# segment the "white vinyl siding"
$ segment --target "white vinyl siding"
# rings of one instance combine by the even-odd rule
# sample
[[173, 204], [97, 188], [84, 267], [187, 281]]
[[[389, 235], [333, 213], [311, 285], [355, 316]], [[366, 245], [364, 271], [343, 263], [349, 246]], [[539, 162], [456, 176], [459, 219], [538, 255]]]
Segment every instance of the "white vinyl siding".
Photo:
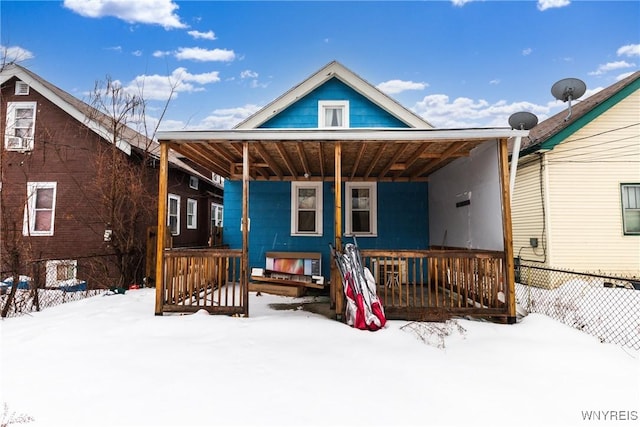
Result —
[[180, 196], [169, 194], [168, 197], [167, 223], [171, 235], [180, 235]]
[[292, 182], [291, 189], [291, 235], [298, 236], [322, 236], [322, 221], [323, 205], [322, 182]]
[[347, 235], [368, 236], [372, 237], [377, 236], [377, 188], [376, 183], [358, 182], [359, 183], [347, 182], [345, 186], [345, 230]]
[[7, 106], [5, 136], [5, 149], [12, 151], [28, 151], [33, 150], [34, 143], [36, 112], [37, 102], [8, 102]]
[[[525, 260], [543, 262], [549, 249], [546, 240], [545, 216], [543, 211], [545, 172], [543, 167], [541, 169], [539, 156], [530, 156], [526, 162], [521, 162], [518, 167], [514, 192], [512, 200], [513, 248], [515, 256]], [[531, 238], [537, 239], [538, 245], [537, 249], [531, 246]]]
[[549, 265], [583, 271], [596, 271], [619, 274], [636, 274], [640, 269], [640, 247], [637, 236], [625, 235], [621, 209], [620, 183], [640, 183], [640, 142], [637, 130], [638, 114], [637, 107], [640, 103], [640, 91], [636, 91], [576, 132], [565, 141], [546, 154], [548, 160], [549, 240], [553, 247]]
[[26, 236], [52, 236], [54, 233], [54, 228], [56, 201], [56, 194], [57, 182], [27, 182], [27, 202], [25, 208], [23, 228], [23, 234]]
[[187, 199], [186, 226], [187, 229], [197, 229], [197, 200], [193, 199]]

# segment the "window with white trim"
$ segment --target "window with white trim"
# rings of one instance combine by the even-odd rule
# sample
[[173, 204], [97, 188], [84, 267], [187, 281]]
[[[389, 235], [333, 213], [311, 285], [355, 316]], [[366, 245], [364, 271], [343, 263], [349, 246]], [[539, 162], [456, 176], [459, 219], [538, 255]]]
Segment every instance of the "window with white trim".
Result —
[[50, 260], [46, 262], [46, 280], [47, 286], [55, 286], [76, 284], [75, 283], [77, 276], [77, 260]]
[[323, 207], [322, 182], [292, 182], [291, 189], [291, 235], [300, 236], [322, 236], [322, 219]]
[[211, 223], [212, 229], [216, 227], [222, 227], [223, 225], [223, 206], [215, 203], [211, 203]]
[[36, 108], [38, 103], [34, 102], [8, 102], [7, 106], [5, 136], [5, 149], [12, 151], [28, 151], [33, 149], [35, 130]]
[[189, 186], [191, 189], [195, 189], [197, 190], [199, 186], [199, 181], [197, 177], [191, 176], [189, 178]]
[[345, 182], [345, 231], [347, 235], [366, 236], [377, 236], [377, 187], [375, 182]]
[[54, 233], [54, 226], [57, 182], [27, 182], [27, 201], [24, 215], [23, 234], [26, 236], [52, 236]]
[[169, 230], [172, 235], [180, 235], [180, 196], [169, 194], [168, 197], [167, 219], [167, 223]]
[[318, 106], [318, 128], [349, 128], [349, 101], [319, 101]]
[[187, 229], [197, 229], [197, 200], [188, 198], [187, 200], [186, 215], [186, 225]]
[[640, 184], [622, 184], [621, 187], [623, 221], [624, 235], [640, 235]]

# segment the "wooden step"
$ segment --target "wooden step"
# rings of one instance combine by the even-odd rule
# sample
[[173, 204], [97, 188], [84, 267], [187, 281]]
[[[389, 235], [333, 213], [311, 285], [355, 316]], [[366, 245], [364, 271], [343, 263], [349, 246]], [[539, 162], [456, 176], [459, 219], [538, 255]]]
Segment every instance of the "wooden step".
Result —
[[261, 282], [249, 282], [249, 292], [262, 292], [275, 295], [293, 297], [299, 297], [303, 296], [305, 292], [305, 288], [302, 286], [293, 286], [290, 284], [284, 285], [275, 283]]

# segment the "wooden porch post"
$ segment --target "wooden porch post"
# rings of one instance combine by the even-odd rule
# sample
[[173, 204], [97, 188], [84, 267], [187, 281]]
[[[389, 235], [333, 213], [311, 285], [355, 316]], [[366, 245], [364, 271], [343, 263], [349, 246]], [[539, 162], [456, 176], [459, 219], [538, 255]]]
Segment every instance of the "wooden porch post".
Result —
[[160, 143], [160, 164], [158, 180], [158, 205], [157, 228], [156, 259], [155, 284], [156, 291], [155, 310], [156, 315], [163, 315], [163, 305], [165, 284], [164, 281], [164, 252], [166, 236], [167, 220], [167, 213], [168, 183], [168, 143]]
[[241, 271], [241, 278], [240, 276], [244, 311], [244, 315], [248, 317], [249, 313], [248, 277], [248, 258], [249, 244], [248, 240], [249, 230], [249, 219], [248, 215], [249, 209], [249, 149], [248, 142], [244, 141], [243, 144], [243, 176], [242, 199], [242, 248]]
[[[335, 147], [334, 159], [335, 165], [334, 188], [334, 204], [335, 208], [334, 213], [334, 241], [336, 250], [342, 251], [342, 219], [341, 170], [341, 142], [336, 142]], [[336, 320], [342, 320], [344, 309], [344, 295], [342, 283], [342, 278], [337, 269], [335, 263], [332, 259], [331, 267], [331, 281], [335, 302]]]
[[507, 305], [508, 323], [515, 323], [516, 319], [515, 282], [514, 267], [512, 225], [511, 206], [511, 198], [509, 186], [510, 179], [509, 175], [508, 158], [508, 141], [505, 137], [499, 140], [499, 166], [501, 179], [502, 195], [503, 229], [506, 276], [507, 282], [505, 288], [505, 300]]

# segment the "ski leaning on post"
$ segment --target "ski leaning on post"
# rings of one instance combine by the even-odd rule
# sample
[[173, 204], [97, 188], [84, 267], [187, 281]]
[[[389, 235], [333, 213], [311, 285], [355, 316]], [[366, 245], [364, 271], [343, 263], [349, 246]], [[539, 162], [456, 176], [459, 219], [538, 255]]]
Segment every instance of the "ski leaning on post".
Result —
[[374, 331], [383, 328], [386, 323], [386, 319], [382, 305], [376, 293], [376, 285], [374, 277], [368, 268], [363, 265], [361, 256], [354, 236], [354, 244], [349, 243], [345, 245], [343, 254], [339, 252], [330, 245], [332, 254], [343, 281], [343, 289], [346, 297], [345, 318], [347, 324], [358, 329]]

